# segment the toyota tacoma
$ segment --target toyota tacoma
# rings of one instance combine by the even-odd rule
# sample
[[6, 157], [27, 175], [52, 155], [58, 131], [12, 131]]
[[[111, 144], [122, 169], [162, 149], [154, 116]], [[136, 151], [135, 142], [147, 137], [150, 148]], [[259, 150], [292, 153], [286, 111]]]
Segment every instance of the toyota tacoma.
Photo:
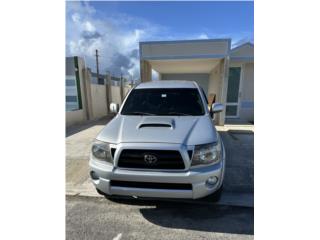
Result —
[[98, 135], [92, 145], [89, 164], [91, 179], [98, 192], [106, 196], [117, 195], [140, 197], [165, 198], [186, 198], [195, 199], [204, 197], [212, 194], [214, 200], [218, 201], [221, 194], [225, 168], [225, 152], [223, 143], [219, 134], [215, 128], [214, 121], [215, 114], [223, 110], [223, 105], [218, 103], [209, 106], [204, 90], [194, 81], [164, 81], [160, 80], [140, 84], [132, 89], [127, 95], [120, 108], [114, 103], [110, 103], [110, 110], [117, 114], [103, 129]]

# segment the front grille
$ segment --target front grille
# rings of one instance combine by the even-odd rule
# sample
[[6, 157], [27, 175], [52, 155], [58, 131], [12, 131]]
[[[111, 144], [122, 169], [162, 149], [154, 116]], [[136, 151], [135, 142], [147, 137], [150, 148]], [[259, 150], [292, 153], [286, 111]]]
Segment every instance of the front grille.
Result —
[[145, 182], [137, 182], [125, 181], [121, 181], [111, 180], [110, 184], [112, 188], [113, 187], [121, 187], [136, 188], [140, 188], [159, 189], [166, 189], [185, 190], [192, 190], [192, 184], [171, 183], [165, 183]]
[[[118, 167], [127, 168], [132, 168], [153, 169], [183, 169], [185, 168], [183, 160], [179, 151], [169, 150], [138, 150], [126, 149], [121, 152], [118, 162]], [[156, 159], [154, 162], [151, 158], [152, 161], [147, 161], [146, 155], [155, 157]]]

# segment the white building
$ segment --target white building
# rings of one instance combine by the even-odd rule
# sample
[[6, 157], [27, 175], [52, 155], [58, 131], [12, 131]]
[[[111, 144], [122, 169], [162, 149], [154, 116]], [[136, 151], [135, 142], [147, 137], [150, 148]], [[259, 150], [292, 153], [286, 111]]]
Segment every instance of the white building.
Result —
[[223, 125], [226, 121], [250, 122], [254, 120], [254, 46], [250, 43], [246, 43], [231, 50], [231, 39], [209, 39], [207, 40], [162, 41], [154, 42], [140, 42], [140, 60], [141, 82], [151, 81], [152, 77], [152, 70], [158, 72], [159, 76], [159, 80], [189, 80], [196, 81], [201, 86], [208, 97], [209, 102], [215, 101], [225, 104], [226, 108], [217, 119], [217, 123]]

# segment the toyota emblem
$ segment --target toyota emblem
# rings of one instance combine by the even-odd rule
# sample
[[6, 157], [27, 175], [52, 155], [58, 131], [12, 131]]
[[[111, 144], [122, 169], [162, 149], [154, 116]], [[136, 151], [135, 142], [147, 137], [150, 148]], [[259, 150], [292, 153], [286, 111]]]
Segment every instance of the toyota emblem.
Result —
[[149, 154], [145, 154], [144, 157], [145, 164], [146, 162], [148, 165], [152, 165], [156, 163], [158, 159], [157, 158], [156, 156]]

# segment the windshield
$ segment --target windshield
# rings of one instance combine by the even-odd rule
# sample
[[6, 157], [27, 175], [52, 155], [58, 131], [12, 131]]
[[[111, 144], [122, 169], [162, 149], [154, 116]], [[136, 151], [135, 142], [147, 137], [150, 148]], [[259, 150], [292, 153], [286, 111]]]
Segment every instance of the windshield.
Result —
[[198, 89], [192, 88], [169, 88], [159, 89], [154, 88], [150, 89], [136, 89], [132, 90], [125, 103], [121, 112], [122, 115], [172, 115], [183, 116], [194, 115], [192, 116], [200, 115], [204, 115], [204, 110], [203, 105]]

